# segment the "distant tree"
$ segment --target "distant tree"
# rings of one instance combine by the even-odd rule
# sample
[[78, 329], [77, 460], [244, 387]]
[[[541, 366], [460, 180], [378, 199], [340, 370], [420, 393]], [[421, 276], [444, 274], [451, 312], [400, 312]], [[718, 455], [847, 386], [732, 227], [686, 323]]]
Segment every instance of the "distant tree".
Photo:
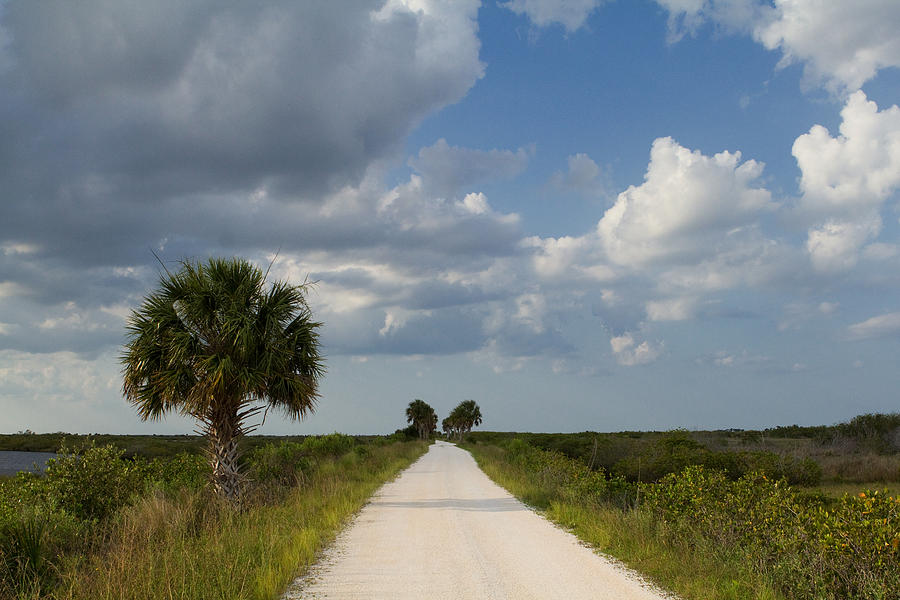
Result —
[[419, 438], [425, 440], [429, 439], [431, 432], [435, 430], [437, 424], [438, 418], [433, 408], [421, 399], [414, 399], [409, 405], [406, 410], [407, 422], [413, 424], [416, 428], [419, 434]]
[[471, 432], [472, 428], [481, 424], [483, 420], [482, 414], [480, 408], [474, 400], [465, 400], [454, 408], [446, 421], [451, 431], [455, 432], [460, 440], [464, 434]]
[[466, 430], [466, 421], [464, 412], [458, 405], [444, 421], [443, 426], [445, 430], [450, 438], [455, 437], [460, 441]]
[[455, 431], [451, 418], [448, 415], [448, 417], [442, 420], [442, 430], [449, 440], [455, 432]]
[[139, 309], [133, 311], [127, 322], [128, 338], [122, 358], [125, 396], [136, 408], [142, 420], [155, 420], [174, 410], [200, 421], [200, 430], [208, 439], [213, 485], [217, 493], [233, 501], [240, 495], [242, 477], [239, 470], [238, 439], [256, 427], [246, 427], [246, 421], [264, 409], [278, 408], [290, 419], [298, 419], [313, 411], [318, 397], [318, 383], [326, 370], [319, 349], [318, 327], [305, 300], [306, 286], [277, 281], [267, 286], [264, 272], [244, 259], [211, 259], [204, 263], [183, 261], [180, 270], [161, 277], [159, 289], [147, 296]]

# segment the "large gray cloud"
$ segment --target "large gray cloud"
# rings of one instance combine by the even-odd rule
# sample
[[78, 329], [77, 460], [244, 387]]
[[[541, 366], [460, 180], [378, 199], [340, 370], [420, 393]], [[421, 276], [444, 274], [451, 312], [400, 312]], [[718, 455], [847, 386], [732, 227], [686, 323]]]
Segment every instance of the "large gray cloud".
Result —
[[6, 240], [31, 241], [54, 248], [54, 254], [87, 261], [112, 260], [150, 231], [150, 239], [164, 236], [174, 212], [210, 197], [264, 192], [286, 200], [317, 200], [324, 191], [358, 183], [372, 162], [395, 153], [408, 133], [425, 115], [460, 99], [482, 74], [475, 20], [476, 2], [424, 5], [420, 11], [407, 8], [402, 2], [343, 2], [339, 3], [97, 2], [10, 2], [3, 7], [2, 24], [7, 42], [0, 52], [0, 185], [6, 191], [2, 235]]
[[[90, 354], [120, 342], [122, 306], [134, 306], [156, 279], [155, 251], [166, 260], [217, 253], [261, 255], [280, 249], [297, 252], [328, 247], [341, 255], [391, 255], [391, 248], [429, 249], [435, 261], [446, 252], [477, 253], [507, 245], [518, 237], [515, 224], [493, 226], [471, 211], [429, 227], [405, 228], [378, 210], [383, 162], [394, 162], [406, 136], [425, 116], [461, 98], [483, 74], [475, 19], [478, 1], [444, 3], [371, 0], [335, 3], [131, 2], [36, 3], [14, 0], [0, 4], [0, 300], [3, 312], [0, 347], [41, 353], [61, 348]], [[410, 263], [429, 259], [424, 252]], [[351, 207], [340, 204], [349, 195]]]

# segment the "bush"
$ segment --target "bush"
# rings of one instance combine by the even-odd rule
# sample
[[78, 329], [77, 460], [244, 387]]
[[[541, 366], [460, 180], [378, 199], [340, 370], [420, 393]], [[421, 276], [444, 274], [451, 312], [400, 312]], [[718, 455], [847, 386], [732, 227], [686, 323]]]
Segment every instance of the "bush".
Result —
[[411, 425], [403, 429], [398, 429], [388, 437], [392, 441], [399, 441], [401, 442], [417, 440], [419, 439], [418, 431], [414, 425]]
[[612, 502], [622, 505], [627, 504], [633, 496], [633, 488], [621, 477], [608, 478], [603, 469], [592, 470], [580, 460], [572, 459], [560, 452], [544, 450], [533, 447], [518, 437], [506, 443], [507, 461], [529, 472], [539, 485], [551, 494], [558, 494], [569, 500], [580, 503], [598, 504], [604, 502]]
[[679, 539], [697, 537], [710, 541], [716, 547], [744, 553], [746, 561], [770, 572], [788, 598], [895, 598], [900, 585], [900, 500], [872, 492], [846, 497], [835, 504], [819, 496], [801, 494], [786, 484], [758, 473], [751, 473], [732, 482], [723, 474], [692, 465], [681, 473], [667, 476], [658, 483], [643, 486], [643, 509], [651, 512], [667, 526], [668, 535]]
[[333, 433], [328, 435], [316, 436], [312, 436], [305, 439], [302, 444], [303, 450], [313, 456], [322, 457], [328, 456], [333, 457], [338, 457], [353, 450], [358, 443], [354, 437], [338, 433]]
[[79, 518], [89, 520], [102, 519], [130, 501], [131, 497], [142, 490], [144, 481], [141, 463], [122, 459], [124, 451], [110, 444], [98, 447], [92, 444], [79, 452], [62, 447], [57, 458], [49, 460], [45, 476], [46, 494], [51, 504]]
[[731, 452], [713, 452], [692, 438], [686, 431], [676, 431], [669, 433], [646, 447], [639, 453], [625, 457], [614, 465], [613, 471], [630, 481], [651, 482], [656, 481], [669, 474], [682, 472], [686, 468], [693, 465], [701, 465], [707, 468], [723, 471], [733, 478], [739, 477], [747, 470], [739, 454]]
[[754, 452], [741, 455], [746, 464], [745, 472], [751, 472], [755, 471], [764, 473], [772, 479], [785, 479], [789, 485], [816, 486], [821, 482], [823, 472], [821, 466], [815, 461], [809, 458], [798, 458], [788, 455], [783, 455], [770, 452]]
[[170, 458], [155, 458], [148, 462], [145, 471], [145, 476], [151, 485], [171, 494], [183, 489], [192, 490], [197, 490], [209, 481], [211, 471], [211, 467], [206, 458], [200, 455], [182, 452]]
[[310, 467], [307, 457], [308, 452], [304, 443], [290, 442], [282, 442], [280, 443], [268, 443], [252, 451], [249, 456], [249, 462], [252, 472], [252, 476], [259, 482], [265, 484], [275, 484], [283, 486], [293, 486], [304, 481], [305, 475]]

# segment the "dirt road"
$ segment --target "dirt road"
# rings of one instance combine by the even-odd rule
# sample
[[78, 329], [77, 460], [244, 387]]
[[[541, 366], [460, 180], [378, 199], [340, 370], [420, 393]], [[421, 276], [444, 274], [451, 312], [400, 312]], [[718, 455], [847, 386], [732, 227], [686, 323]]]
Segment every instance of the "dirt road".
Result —
[[576, 538], [534, 513], [489, 479], [466, 452], [444, 442], [436, 442], [426, 455], [394, 481], [383, 487], [349, 527], [310, 575], [297, 581], [284, 597], [290, 599], [476, 599], [657, 600], [664, 597], [578, 542]]

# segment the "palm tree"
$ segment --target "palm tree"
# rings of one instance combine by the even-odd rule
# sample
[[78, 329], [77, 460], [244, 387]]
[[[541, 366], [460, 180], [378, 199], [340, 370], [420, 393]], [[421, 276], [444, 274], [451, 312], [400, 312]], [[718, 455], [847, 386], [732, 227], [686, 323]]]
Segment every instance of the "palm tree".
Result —
[[451, 418], [449, 416], [443, 419], [442, 424], [442, 430], [449, 440], [454, 432], [454, 427], [453, 427]]
[[474, 426], [480, 426], [483, 421], [483, 417], [480, 408], [476, 402], [470, 399], [471, 400], [466, 400], [461, 403], [462, 411], [465, 416], [465, 422], [466, 432], [469, 433]]
[[433, 408], [425, 402], [420, 399], [414, 399], [407, 407], [406, 412], [407, 422], [412, 424], [416, 427], [420, 439], [427, 440], [431, 432], [435, 429], [437, 422], [437, 416]]
[[465, 400], [455, 407], [448, 418], [450, 425], [458, 435], [458, 439], [461, 440], [464, 433], [469, 433], [474, 426], [479, 426], [482, 422], [482, 415], [480, 408], [474, 400]]
[[147, 296], [139, 309], [133, 311], [127, 322], [128, 339], [122, 357], [125, 397], [137, 410], [142, 420], [156, 420], [175, 410], [199, 421], [198, 433], [207, 435], [213, 487], [219, 495], [234, 501], [240, 496], [242, 479], [239, 467], [238, 440], [257, 426], [246, 427], [246, 421], [264, 409], [278, 408], [290, 419], [301, 419], [314, 410], [318, 395], [318, 382], [325, 372], [324, 360], [319, 351], [319, 323], [314, 321], [305, 297], [308, 284], [294, 285], [279, 281], [266, 286], [266, 277], [261, 270], [244, 259], [209, 259], [206, 263], [182, 261], [180, 271], [161, 276], [159, 289]]

